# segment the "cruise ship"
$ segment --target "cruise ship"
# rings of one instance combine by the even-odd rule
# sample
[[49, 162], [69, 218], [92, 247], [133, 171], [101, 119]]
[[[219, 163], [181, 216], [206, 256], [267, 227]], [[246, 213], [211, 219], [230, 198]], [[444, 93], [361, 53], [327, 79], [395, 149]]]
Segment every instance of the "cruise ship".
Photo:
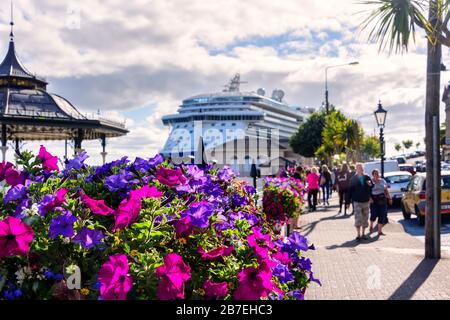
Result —
[[285, 93], [281, 90], [273, 90], [271, 97], [266, 96], [265, 89], [259, 89], [255, 92], [244, 92], [240, 90], [241, 80], [240, 75], [236, 74], [222, 92], [193, 96], [183, 101], [176, 114], [167, 115], [162, 118], [163, 124], [170, 127], [170, 133], [161, 153], [172, 158], [176, 157], [181, 161], [194, 160], [200, 152], [209, 162], [215, 162], [220, 166], [227, 165], [231, 166], [243, 176], [249, 176], [253, 163], [260, 169], [262, 175], [269, 175], [276, 174], [281, 167], [303, 161], [300, 156], [294, 154], [289, 146], [288, 140], [305, 120], [315, 110], [311, 108], [291, 106], [283, 101]]

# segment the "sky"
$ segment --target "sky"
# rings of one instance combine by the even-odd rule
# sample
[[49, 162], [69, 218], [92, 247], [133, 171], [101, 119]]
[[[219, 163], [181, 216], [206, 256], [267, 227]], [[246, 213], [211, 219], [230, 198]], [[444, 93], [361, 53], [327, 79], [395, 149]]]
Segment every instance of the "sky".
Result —
[[[161, 116], [176, 112], [182, 100], [194, 95], [220, 91], [235, 73], [240, 73], [243, 80], [249, 82], [240, 88], [247, 91], [283, 89], [286, 93], [285, 100], [292, 105], [320, 108], [324, 100], [325, 67], [357, 61], [360, 65], [331, 69], [329, 73], [330, 102], [347, 115], [361, 121], [366, 132], [373, 134], [376, 129], [373, 115], [379, 100], [388, 111], [386, 135], [388, 153], [394, 155], [394, 144], [410, 138], [424, 147], [424, 109], [426, 58], [426, 42], [424, 36], [419, 34], [414, 45], [403, 55], [380, 53], [377, 44], [369, 43], [366, 32], [362, 32], [359, 27], [371, 8], [354, 0], [244, 0], [110, 0], [106, 1], [94, 0], [63, 1], [53, 0], [14, 0], [15, 39], [17, 54], [29, 71], [45, 77], [50, 83], [48, 91], [62, 95], [84, 113], [95, 113], [100, 109], [102, 116], [126, 122], [130, 133], [125, 137], [107, 140], [108, 161], [127, 154], [130, 158], [152, 156], [161, 149], [169, 133], [169, 128], [162, 125]], [[0, 3], [0, 54], [6, 54], [9, 38], [10, 7], [8, 0]], [[50, 152], [60, 156], [64, 155], [64, 142], [30, 142], [26, 142], [22, 148], [35, 151], [44, 143]], [[100, 164], [100, 140], [82, 143], [90, 155], [89, 164]], [[444, 49], [443, 61], [450, 68], [450, 57], [448, 49]], [[442, 88], [450, 79], [450, 73], [443, 73]], [[444, 104], [440, 115], [444, 121]], [[7, 159], [13, 159], [11, 149]]]

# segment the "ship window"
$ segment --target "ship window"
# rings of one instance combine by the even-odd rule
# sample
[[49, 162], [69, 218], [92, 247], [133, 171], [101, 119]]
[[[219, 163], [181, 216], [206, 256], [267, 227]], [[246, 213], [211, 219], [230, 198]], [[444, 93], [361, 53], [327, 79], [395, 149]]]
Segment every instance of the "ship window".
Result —
[[236, 123], [232, 123], [232, 126], [236, 126]]

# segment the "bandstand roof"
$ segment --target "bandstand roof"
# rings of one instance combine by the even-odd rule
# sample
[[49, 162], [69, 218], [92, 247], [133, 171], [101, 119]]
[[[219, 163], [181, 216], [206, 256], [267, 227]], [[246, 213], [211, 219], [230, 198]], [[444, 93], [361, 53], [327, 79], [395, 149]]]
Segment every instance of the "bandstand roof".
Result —
[[11, 31], [11, 37], [7, 54], [0, 65], [0, 124], [7, 126], [7, 133], [8, 139], [33, 140], [69, 140], [75, 137], [79, 129], [83, 129], [84, 135], [84, 140], [98, 139], [104, 137], [116, 137], [126, 135], [128, 131], [123, 123], [96, 116], [89, 117], [81, 113], [67, 100], [59, 95], [48, 93], [46, 80], [38, 77], [27, 70], [20, 61], [16, 53], [13, 33]]

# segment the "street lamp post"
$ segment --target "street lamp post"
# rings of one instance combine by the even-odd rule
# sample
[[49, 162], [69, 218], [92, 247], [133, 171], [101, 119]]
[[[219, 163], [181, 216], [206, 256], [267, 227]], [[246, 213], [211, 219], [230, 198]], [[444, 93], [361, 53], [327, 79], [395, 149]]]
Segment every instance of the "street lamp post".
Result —
[[381, 175], [383, 179], [384, 177], [384, 172], [385, 150], [384, 129], [386, 121], [387, 113], [387, 112], [383, 107], [380, 100], [378, 107], [378, 108], [374, 113], [377, 124], [380, 129], [380, 137], [381, 169]]
[[329, 104], [329, 99], [328, 80], [328, 70], [334, 68], [346, 66], [350, 66], [357, 65], [360, 63], [358, 62], [352, 62], [350, 63], [337, 65], [329, 66], [325, 68], [325, 98], [326, 110], [326, 114], [329, 114], [330, 105]]

